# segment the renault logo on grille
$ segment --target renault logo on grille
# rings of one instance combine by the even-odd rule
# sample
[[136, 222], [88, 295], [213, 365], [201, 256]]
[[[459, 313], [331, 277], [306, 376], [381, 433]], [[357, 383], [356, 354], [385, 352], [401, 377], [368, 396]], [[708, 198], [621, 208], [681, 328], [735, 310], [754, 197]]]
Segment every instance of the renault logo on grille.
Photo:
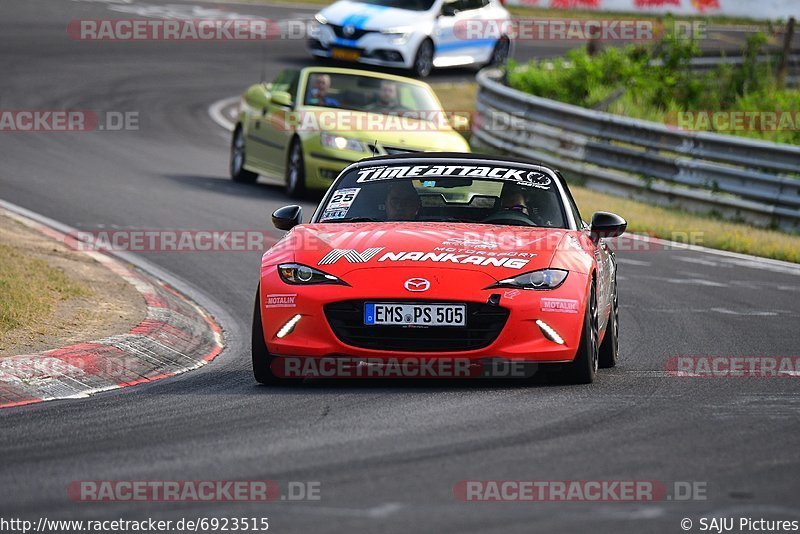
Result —
[[355, 27], [352, 25], [347, 25], [343, 27], [343, 31], [344, 35], [349, 36], [347, 37], [352, 36], [355, 32]]
[[427, 291], [430, 287], [430, 283], [428, 280], [420, 278], [414, 278], [407, 280], [404, 284], [405, 289], [411, 292], [420, 292]]

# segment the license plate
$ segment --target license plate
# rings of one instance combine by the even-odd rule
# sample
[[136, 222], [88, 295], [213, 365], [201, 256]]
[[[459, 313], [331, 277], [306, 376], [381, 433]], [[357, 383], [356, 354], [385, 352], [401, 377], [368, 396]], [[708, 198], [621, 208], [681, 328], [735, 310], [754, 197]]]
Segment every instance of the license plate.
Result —
[[348, 61], [359, 61], [361, 52], [358, 50], [347, 49], [337, 48], [333, 48], [331, 54], [333, 59]]
[[466, 304], [416, 304], [394, 303], [365, 303], [364, 320], [365, 325], [390, 325], [429, 326], [466, 326]]

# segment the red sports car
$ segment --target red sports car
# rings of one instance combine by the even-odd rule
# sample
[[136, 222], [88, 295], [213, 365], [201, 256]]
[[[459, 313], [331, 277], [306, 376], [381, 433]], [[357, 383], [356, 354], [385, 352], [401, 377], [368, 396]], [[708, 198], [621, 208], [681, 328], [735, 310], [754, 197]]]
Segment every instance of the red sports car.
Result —
[[318, 362], [346, 362], [360, 367], [400, 362], [406, 365], [430, 360], [468, 362], [480, 366], [490, 362], [521, 363], [558, 370], [557, 375], [572, 383], [592, 383], [599, 367], [614, 367], [618, 357], [618, 314], [615, 256], [603, 239], [623, 234], [627, 222], [617, 215], [598, 211], [586, 225], [561, 175], [553, 169], [516, 159], [448, 153], [416, 153], [366, 159], [348, 166], [333, 183], [308, 223], [303, 225], [300, 206], [279, 208], [272, 216], [276, 228], [291, 231], [263, 255], [253, 323], [252, 354], [255, 379], [263, 384], [306, 375], [291, 374], [285, 362]]

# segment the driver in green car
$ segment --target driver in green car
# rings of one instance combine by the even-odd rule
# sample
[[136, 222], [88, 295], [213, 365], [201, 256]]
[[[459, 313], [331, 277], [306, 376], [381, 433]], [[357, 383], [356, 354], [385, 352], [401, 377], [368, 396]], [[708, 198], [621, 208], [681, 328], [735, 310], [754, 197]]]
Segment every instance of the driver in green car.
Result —
[[383, 80], [380, 84], [376, 102], [364, 107], [365, 111], [376, 111], [382, 113], [387, 113], [396, 112], [402, 109], [398, 101], [398, 88], [395, 82], [388, 80]]
[[339, 102], [328, 94], [331, 87], [331, 77], [327, 74], [311, 74], [310, 95], [307, 101], [308, 104], [328, 107], [340, 107]]

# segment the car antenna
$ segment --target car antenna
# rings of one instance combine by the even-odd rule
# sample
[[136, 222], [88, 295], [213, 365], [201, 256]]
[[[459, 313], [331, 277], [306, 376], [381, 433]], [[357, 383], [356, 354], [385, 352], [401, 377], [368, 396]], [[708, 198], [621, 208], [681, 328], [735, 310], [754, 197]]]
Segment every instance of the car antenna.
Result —
[[266, 41], [267, 37], [265, 34], [264, 42], [262, 42], [261, 51], [261, 82], [265, 84], [266, 72]]
[[378, 144], [377, 138], [374, 142], [374, 143], [372, 146], [372, 157], [375, 157], [377, 149], [377, 142]]

